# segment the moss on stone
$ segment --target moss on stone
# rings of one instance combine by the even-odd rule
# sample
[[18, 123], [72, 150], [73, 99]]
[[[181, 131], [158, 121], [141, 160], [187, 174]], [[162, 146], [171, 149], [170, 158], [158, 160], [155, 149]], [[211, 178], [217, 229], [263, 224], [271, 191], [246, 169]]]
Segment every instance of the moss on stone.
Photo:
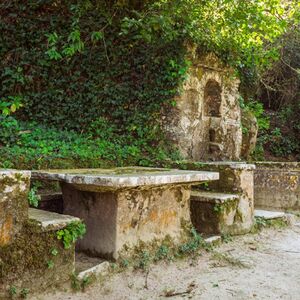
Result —
[[[55, 232], [41, 232], [39, 227], [32, 222], [27, 221], [17, 236], [12, 244], [2, 247], [0, 253], [0, 295], [12, 284], [20, 288], [29, 288], [32, 290], [38, 289], [49, 286], [57, 282], [56, 278], [68, 278], [70, 274], [64, 274], [64, 272], [68, 271], [70, 265], [74, 267], [74, 247], [68, 250], [64, 250], [62, 243], [58, 241]], [[54, 268], [50, 270], [48, 262], [53, 261]], [[53, 255], [52, 249], [56, 249], [58, 255]], [[66, 265], [68, 267], [64, 269]]]

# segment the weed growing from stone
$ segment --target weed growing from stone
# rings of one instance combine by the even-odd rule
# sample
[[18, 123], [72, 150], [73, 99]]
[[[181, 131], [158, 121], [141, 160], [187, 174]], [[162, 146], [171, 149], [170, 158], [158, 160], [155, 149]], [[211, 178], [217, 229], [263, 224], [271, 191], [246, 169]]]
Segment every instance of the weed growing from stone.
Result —
[[222, 242], [227, 243], [232, 241], [233, 239], [231, 235], [229, 234], [223, 234], [221, 235], [222, 241]]
[[79, 279], [76, 273], [73, 273], [71, 276], [71, 288], [75, 291], [80, 291], [84, 292], [87, 286], [88, 286], [96, 279], [95, 276], [86, 276], [82, 279]]
[[28, 202], [30, 206], [34, 207], [38, 207], [40, 199], [40, 196], [37, 195], [37, 187], [33, 187], [33, 189], [32, 187], [28, 194]]
[[76, 241], [78, 238], [82, 238], [86, 232], [86, 228], [85, 224], [81, 221], [74, 221], [67, 225], [64, 229], [57, 231], [57, 239], [62, 240], [65, 249], [69, 249]]
[[251, 232], [254, 233], [260, 232], [263, 228], [268, 228], [272, 227], [277, 228], [283, 228], [288, 226], [288, 224], [287, 220], [280, 218], [269, 220], [266, 219], [261, 217], [255, 217], [255, 221]]
[[144, 271], [148, 271], [151, 263], [156, 263], [160, 261], [166, 261], [168, 262], [188, 256], [198, 254], [200, 249], [203, 249], [209, 252], [212, 248], [212, 246], [207, 244], [203, 238], [197, 232], [194, 228], [189, 230], [190, 237], [183, 243], [179, 245], [175, 245], [170, 238], [167, 238], [159, 244], [154, 241], [153, 245], [147, 246], [143, 244], [137, 247], [133, 255], [129, 258], [120, 258], [118, 262], [111, 264], [112, 271], [116, 272], [120, 271], [125, 268], [132, 267], [136, 269], [140, 269]]

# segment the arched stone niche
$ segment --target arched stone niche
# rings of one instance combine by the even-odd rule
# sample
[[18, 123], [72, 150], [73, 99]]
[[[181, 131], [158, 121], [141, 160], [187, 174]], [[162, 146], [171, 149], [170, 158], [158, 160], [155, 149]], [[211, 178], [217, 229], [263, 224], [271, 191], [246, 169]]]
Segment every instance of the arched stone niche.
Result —
[[221, 112], [222, 94], [222, 90], [220, 85], [216, 80], [210, 79], [206, 84], [204, 90], [204, 110], [205, 116], [210, 117], [221, 117]]
[[211, 54], [205, 55], [200, 55], [196, 51], [191, 54], [190, 60], [192, 64], [188, 72], [187, 80], [185, 81], [180, 94], [176, 99], [176, 106], [166, 108], [163, 112], [162, 125], [167, 137], [173, 145], [177, 147], [183, 157], [189, 159], [196, 161], [221, 160], [236, 160], [240, 159], [242, 137], [241, 122], [241, 114], [238, 100], [239, 96], [239, 79], [234, 76], [234, 71], [222, 63], [218, 58]]

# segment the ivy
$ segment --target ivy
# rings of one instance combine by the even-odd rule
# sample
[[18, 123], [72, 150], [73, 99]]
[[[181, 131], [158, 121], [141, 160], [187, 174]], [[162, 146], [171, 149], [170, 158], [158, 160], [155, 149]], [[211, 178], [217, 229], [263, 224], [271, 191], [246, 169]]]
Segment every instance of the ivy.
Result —
[[[18, 119], [32, 120], [62, 128], [86, 131], [92, 122], [102, 118], [117, 128], [119, 133], [134, 137], [155, 135], [152, 130], [157, 128], [157, 118], [163, 105], [169, 105], [184, 77], [186, 63], [184, 57], [185, 50], [180, 40], [169, 41], [157, 40], [150, 44], [142, 40], [136, 40], [134, 34], [121, 35], [121, 21], [125, 14], [119, 10], [112, 23], [109, 16], [109, 11], [103, 11], [103, 8], [91, 9], [83, 3], [82, 6], [75, 5], [72, 1], [57, 5], [55, 1], [40, 2], [33, 5], [30, 1], [14, 1], [0, 5], [0, 29], [2, 33], [0, 55], [2, 67], [0, 71], [0, 88], [4, 97], [9, 97], [16, 89], [21, 96], [24, 106], [17, 114]], [[22, 82], [16, 79], [6, 82], [2, 80], [7, 77], [4, 70], [8, 69], [15, 73], [18, 68], [22, 69]], [[168, 62], [174, 61], [173, 66]]]

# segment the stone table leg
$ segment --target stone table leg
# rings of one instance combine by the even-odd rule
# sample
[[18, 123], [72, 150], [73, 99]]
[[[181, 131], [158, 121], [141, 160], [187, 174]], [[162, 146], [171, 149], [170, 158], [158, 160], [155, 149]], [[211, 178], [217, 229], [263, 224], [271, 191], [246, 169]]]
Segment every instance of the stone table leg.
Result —
[[103, 257], [117, 259], [121, 253], [130, 252], [130, 249], [142, 242], [148, 243], [152, 241], [159, 241], [164, 239], [168, 236], [178, 243], [184, 236], [184, 231], [183, 224], [190, 225], [190, 214], [189, 209], [190, 189], [190, 185], [167, 185], [156, 187], [149, 187], [141, 189], [135, 188], [102, 192], [79, 191], [77, 187], [66, 183], [61, 183], [64, 201], [64, 213], [78, 217], [84, 220], [87, 227], [87, 232], [84, 238], [78, 242], [78, 249]]

